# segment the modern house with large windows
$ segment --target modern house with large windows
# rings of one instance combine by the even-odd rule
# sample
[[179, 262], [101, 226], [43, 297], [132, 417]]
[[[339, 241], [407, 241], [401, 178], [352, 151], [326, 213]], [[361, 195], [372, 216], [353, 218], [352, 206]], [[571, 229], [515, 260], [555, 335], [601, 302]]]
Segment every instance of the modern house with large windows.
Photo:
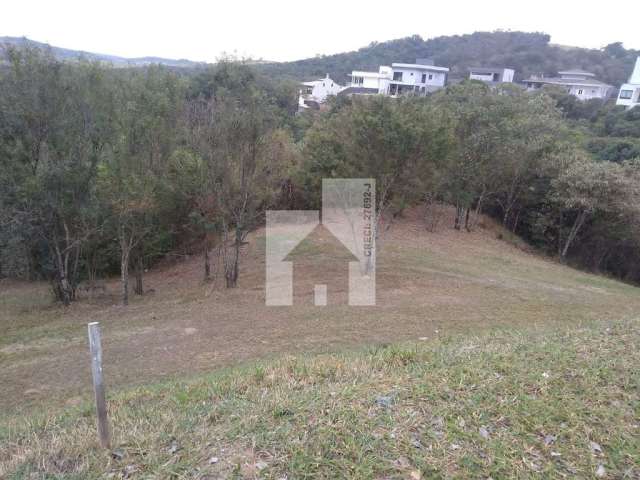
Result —
[[444, 87], [446, 83], [449, 69], [445, 67], [435, 66], [431, 59], [417, 59], [414, 64], [400, 63], [394, 63], [390, 66], [380, 66], [378, 72], [353, 71], [351, 75], [351, 84], [340, 94], [378, 94], [396, 96], [405, 94], [424, 95]]
[[449, 69], [445, 67], [435, 66], [432, 60], [428, 59], [417, 59], [415, 64], [395, 63], [392, 64], [392, 76], [387, 94], [394, 96], [408, 93], [424, 95], [442, 88], [446, 85]]
[[350, 84], [340, 93], [343, 95], [352, 95], [356, 94], [360, 95], [375, 94], [385, 94], [388, 90], [388, 86], [392, 76], [392, 72], [391, 67], [385, 66], [380, 66], [378, 72], [364, 71], [352, 71]]
[[445, 67], [435, 66], [432, 60], [426, 59], [418, 59], [415, 64], [394, 63], [390, 66], [380, 66], [377, 72], [367, 71], [351, 71], [351, 81], [345, 88], [339, 85], [327, 75], [326, 78], [302, 83], [300, 93], [299, 106], [301, 110], [309, 107], [314, 108], [319, 108], [329, 95], [366, 95], [377, 94], [395, 96], [407, 94], [418, 95], [424, 95], [444, 87], [446, 83], [449, 69]]
[[564, 89], [570, 94], [581, 100], [598, 99], [604, 99], [608, 98], [614, 87], [596, 79], [593, 73], [577, 70], [569, 70], [559, 72], [559, 77], [533, 76], [523, 81], [528, 91], [538, 90], [546, 85], [557, 86]]
[[630, 108], [640, 105], [640, 57], [638, 57], [636, 61], [634, 69], [629, 79], [628, 83], [622, 85], [616, 102], [617, 105], [621, 105]]

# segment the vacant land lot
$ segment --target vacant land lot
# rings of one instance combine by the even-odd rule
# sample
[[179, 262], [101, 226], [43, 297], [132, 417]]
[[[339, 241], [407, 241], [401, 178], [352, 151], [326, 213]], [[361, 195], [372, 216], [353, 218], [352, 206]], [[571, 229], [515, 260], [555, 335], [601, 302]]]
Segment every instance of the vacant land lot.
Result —
[[[135, 299], [129, 307], [118, 306], [117, 281], [109, 282], [107, 296], [83, 300], [67, 309], [51, 304], [47, 286], [2, 282], [0, 296], [0, 410], [4, 412], [31, 411], [41, 405], [76, 404], [91, 393], [85, 324], [94, 320], [102, 323], [106, 382], [111, 392], [123, 387], [204, 372], [245, 361], [287, 353], [335, 351], [345, 347], [438, 337], [461, 332], [477, 332], [489, 326], [554, 326], [603, 318], [614, 319], [632, 316], [640, 306], [640, 296], [636, 287], [577, 271], [523, 251], [498, 237], [499, 229], [491, 224], [472, 233], [443, 229], [436, 233], [427, 232], [420, 220], [419, 210], [398, 222], [385, 234], [379, 250], [378, 305], [374, 307], [346, 307], [345, 265], [333, 258], [334, 243], [316, 238], [314, 244], [300, 247], [299, 252], [308, 254], [295, 263], [296, 298], [294, 307], [265, 307], [264, 302], [264, 232], [253, 235], [243, 258], [240, 287], [232, 290], [202, 283], [199, 258], [182, 259], [178, 264], [157, 269], [147, 276], [147, 286], [155, 292]], [[329, 306], [315, 308], [310, 293], [318, 278], [329, 279]]]

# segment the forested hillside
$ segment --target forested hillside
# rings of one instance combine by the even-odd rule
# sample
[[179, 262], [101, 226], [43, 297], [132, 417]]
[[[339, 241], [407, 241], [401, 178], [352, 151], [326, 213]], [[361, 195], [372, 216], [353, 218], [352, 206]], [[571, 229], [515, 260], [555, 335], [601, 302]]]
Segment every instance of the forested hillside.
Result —
[[[529, 93], [509, 83], [494, 90], [479, 82], [462, 82], [424, 98], [333, 98], [326, 111], [296, 116], [296, 86], [262, 73], [247, 63], [224, 61], [186, 76], [161, 66], [119, 70], [96, 63], [59, 61], [49, 52], [30, 48], [9, 50], [9, 65], [0, 75], [0, 275], [50, 281], [57, 299], [67, 304], [74, 300], [80, 280], [120, 275], [123, 304], [128, 302], [130, 270], [134, 274], [133, 292], [144, 293], [144, 271], [180, 246], [189, 244], [191, 253], [202, 255], [203, 277], [207, 282], [218, 272], [229, 288], [237, 286], [241, 272], [241, 249], [249, 233], [263, 224], [266, 209], [317, 209], [322, 178], [376, 178], [382, 222], [401, 216], [406, 208], [420, 204], [426, 208], [425, 229], [439, 220], [462, 232], [475, 230], [480, 213], [488, 213], [539, 249], [564, 261], [636, 282], [640, 281], [640, 173], [637, 140], [640, 118], [635, 110], [625, 111], [602, 101], [581, 103], [561, 92], [551, 90]], [[455, 206], [455, 219], [437, 219], [434, 207], [444, 204]]]
[[461, 78], [465, 76], [468, 68], [476, 66], [509, 67], [516, 70], [516, 80], [538, 73], [554, 75], [560, 70], [571, 68], [580, 68], [595, 73], [599, 79], [616, 86], [626, 81], [632, 69], [633, 64], [640, 51], [626, 50], [618, 42], [600, 50], [554, 46], [550, 43], [550, 36], [543, 33], [511, 32], [496, 31], [453, 36], [445, 36], [424, 40], [418, 35], [386, 42], [375, 42], [357, 51], [324, 56], [291, 62], [260, 65], [263, 71], [271, 74], [284, 75], [299, 79], [309, 79], [330, 73], [336, 81], [345, 82], [347, 74], [354, 70], [377, 70], [379, 65], [387, 65], [393, 62], [413, 62], [418, 58], [433, 58], [437, 65], [451, 67], [451, 78]]
[[[466, 78], [468, 68], [477, 66], [508, 67], [516, 69], [516, 81], [533, 74], [555, 75], [560, 69], [579, 68], [595, 73], [599, 79], [616, 86], [625, 82], [640, 51], [627, 49], [619, 42], [608, 45], [599, 50], [553, 45], [550, 36], [544, 33], [494, 31], [452, 36], [443, 36], [425, 40], [418, 35], [384, 42], [374, 42], [356, 51], [320, 56], [288, 62], [256, 63], [256, 68], [268, 75], [297, 81], [312, 79], [329, 73], [338, 81], [344, 83], [352, 70], [377, 70], [380, 65], [386, 65], [396, 62], [413, 62], [418, 58], [433, 58], [437, 64], [451, 68], [450, 79]], [[10, 37], [0, 37], [0, 44], [43, 49], [49, 48], [56, 59], [76, 61], [80, 58], [105, 62], [117, 66], [143, 66], [156, 63], [178, 68], [188, 73], [199, 66], [198, 62], [153, 57], [131, 58], [72, 50], [48, 45], [24, 38]]]

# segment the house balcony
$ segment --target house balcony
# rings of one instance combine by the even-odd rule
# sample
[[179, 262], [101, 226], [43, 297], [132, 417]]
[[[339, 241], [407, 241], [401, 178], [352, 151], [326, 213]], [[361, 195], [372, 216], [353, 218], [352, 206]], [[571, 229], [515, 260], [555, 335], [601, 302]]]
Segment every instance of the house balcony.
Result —
[[410, 83], [398, 81], [390, 81], [388, 87], [388, 95], [395, 97], [405, 95], [415, 95], [424, 96], [444, 87], [442, 86], [431, 85], [416, 83]]

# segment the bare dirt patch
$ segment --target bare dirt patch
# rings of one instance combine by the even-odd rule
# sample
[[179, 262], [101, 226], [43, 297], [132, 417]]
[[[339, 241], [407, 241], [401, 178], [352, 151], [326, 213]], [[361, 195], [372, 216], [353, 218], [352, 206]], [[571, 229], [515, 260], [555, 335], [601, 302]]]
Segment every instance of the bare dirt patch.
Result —
[[[105, 376], [109, 389], [199, 373], [240, 362], [287, 353], [337, 350], [347, 347], [440, 336], [456, 332], [502, 325], [575, 322], [607, 316], [622, 317], [633, 314], [640, 305], [637, 288], [573, 270], [499, 239], [500, 228], [485, 218], [485, 227], [470, 233], [454, 231], [445, 225], [435, 233], [427, 231], [418, 208], [395, 222], [384, 235], [378, 253], [377, 300], [376, 307], [348, 307], [344, 279], [345, 271], [340, 262], [328, 261], [333, 251], [325, 241], [311, 247], [296, 265], [293, 307], [266, 307], [264, 303], [264, 231], [255, 232], [243, 254], [239, 288], [227, 291], [218, 283], [203, 285], [201, 259], [186, 256], [180, 262], [155, 269], [146, 276], [146, 287], [156, 293], [135, 298], [127, 309], [117, 305], [118, 280], [107, 281], [107, 297], [84, 299], [67, 309], [50, 305], [46, 285], [0, 283], [0, 409], [22, 410], [39, 405], [59, 404], [92, 394], [86, 340], [86, 323], [99, 320], [103, 329]], [[314, 307], [311, 294], [319, 276], [330, 281], [328, 307]]]

